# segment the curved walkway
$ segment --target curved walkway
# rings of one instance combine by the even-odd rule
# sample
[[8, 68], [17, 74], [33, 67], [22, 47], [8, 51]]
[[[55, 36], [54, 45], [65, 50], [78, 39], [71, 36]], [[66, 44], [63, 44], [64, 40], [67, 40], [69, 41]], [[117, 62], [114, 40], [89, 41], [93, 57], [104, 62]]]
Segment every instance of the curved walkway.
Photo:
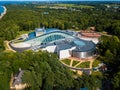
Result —
[[9, 45], [10, 42], [8, 41], [4, 41], [5, 50], [8, 51], [16, 52], [16, 51], [12, 49]]
[[[82, 72], [85, 71], [90, 71], [91, 74], [91, 72], [93, 63], [96, 58], [97, 57], [85, 58], [87, 59], [82, 59], [72, 57], [68, 58], [66, 58], [70, 60], [70, 64], [65, 64], [64, 61], [63, 63], [61, 59], [62, 64], [68, 67], [73, 70], [77, 70], [78, 72], [78, 74], [82, 75]], [[89, 65], [89, 67], [87, 68], [78, 68], [79, 65], [85, 62], [90, 62]], [[75, 61], [79, 62], [75, 64], [72, 63]]]
[[[84, 62], [88, 62], [89, 61], [90, 62], [88, 70], [89, 69], [92, 69], [92, 65], [95, 59], [96, 58], [90, 58], [82, 59], [71, 57], [69, 58], [67, 58], [71, 60], [70, 65], [71, 66], [75, 68], [79, 65]], [[77, 63], [77, 64], [73, 66], [73, 61], [79, 61], [79, 63]], [[83, 69], [87, 69], [88, 68], [85, 68]]]

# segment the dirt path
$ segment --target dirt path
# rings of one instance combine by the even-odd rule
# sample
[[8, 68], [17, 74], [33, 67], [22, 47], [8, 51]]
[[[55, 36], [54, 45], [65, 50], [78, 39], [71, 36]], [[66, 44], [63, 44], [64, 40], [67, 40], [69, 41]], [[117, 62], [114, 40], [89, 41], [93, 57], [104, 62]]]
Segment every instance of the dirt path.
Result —
[[16, 52], [16, 51], [12, 49], [9, 45], [9, 41], [4, 41], [5, 50], [7, 51], [11, 51]]

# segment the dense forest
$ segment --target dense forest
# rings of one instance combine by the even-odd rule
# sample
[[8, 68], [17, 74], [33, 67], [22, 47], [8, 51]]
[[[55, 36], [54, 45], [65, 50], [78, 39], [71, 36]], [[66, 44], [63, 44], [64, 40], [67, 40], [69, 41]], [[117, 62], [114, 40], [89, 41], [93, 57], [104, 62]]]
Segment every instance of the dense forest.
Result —
[[[38, 8], [39, 5], [33, 4], [24, 4], [18, 5], [14, 4], [16, 5], [6, 5], [7, 9], [7, 13], [0, 21], [0, 89], [3, 90], [9, 90], [9, 85], [12, 72], [13, 73], [17, 73], [19, 69], [20, 68], [26, 71], [23, 77], [23, 82], [27, 82], [30, 86], [27, 90], [78, 90], [82, 87], [86, 87], [90, 90], [95, 90], [98, 88], [103, 88], [103, 90], [107, 90], [109, 88], [106, 86], [110, 86], [111, 90], [119, 90], [120, 88], [120, 65], [119, 67], [120, 59], [120, 16], [119, 18], [120, 13], [119, 10], [110, 9], [106, 10], [106, 9], [98, 5], [99, 6], [93, 6], [96, 8], [92, 9], [88, 9], [72, 10], [51, 9], [49, 8]], [[43, 51], [38, 52], [26, 51], [22, 53], [18, 53], [8, 52], [4, 51], [4, 41], [6, 40], [10, 40], [14, 39], [24, 31], [28, 31], [27, 32], [39, 27], [43, 27], [44, 26], [47, 28], [58, 28], [63, 30], [65, 29], [84, 30], [91, 26], [95, 26], [97, 31], [101, 32], [106, 31], [106, 32], [111, 35], [105, 36], [103, 35], [100, 39], [98, 46], [100, 52], [100, 56], [98, 59], [103, 62], [108, 66], [108, 71], [103, 73], [103, 76], [95, 75], [96, 76], [83, 74], [84, 75], [77, 77], [79, 78], [73, 78], [74, 73], [72, 72], [67, 68], [61, 65], [56, 55], [46, 52], [41, 52]]]
[[[20, 67], [22, 70], [26, 70], [23, 77], [23, 83], [27, 83], [31, 86], [27, 89], [30, 90], [61, 90], [72, 89], [77, 90], [81, 87], [87, 87], [91, 90], [94, 88], [100, 87], [101, 83], [101, 78], [103, 77], [97, 76], [89, 76], [85, 74], [83, 76], [76, 79], [73, 78], [73, 74], [69, 69], [65, 67], [59, 62], [58, 57], [54, 54], [46, 52], [41, 52], [34, 53], [31, 51], [25, 51], [27, 52], [19, 53], [10, 53], [12, 52], [6, 53], [4, 52], [0, 54], [0, 67], [1, 65], [0, 72], [0, 88], [3, 90], [9, 90], [10, 77], [12, 73], [17, 73]], [[97, 80], [97, 84], [96, 82]], [[85, 82], [87, 83], [84, 83]]]

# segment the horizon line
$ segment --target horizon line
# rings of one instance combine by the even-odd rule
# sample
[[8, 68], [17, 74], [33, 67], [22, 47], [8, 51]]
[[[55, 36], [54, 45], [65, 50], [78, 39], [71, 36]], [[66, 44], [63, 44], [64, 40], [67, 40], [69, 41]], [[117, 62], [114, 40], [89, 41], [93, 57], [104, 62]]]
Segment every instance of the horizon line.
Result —
[[14, 0], [3, 0], [1, 1], [0, 2], [6, 1], [10, 1], [10, 2], [14, 1], [15, 2], [27, 2], [25, 1], [30, 2], [35, 2], [33, 1], [38, 2], [49, 2], [47, 1], [53, 2], [57, 1], [61, 2], [68, 1], [66, 2], [77, 1], [85, 2], [88, 1], [88, 2], [91, 1], [89, 2], [93, 1], [97, 1], [102, 2], [106, 1], [111, 2], [109, 1], [116, 2], [120, 1], [120, 0], [68, 0], [70, 1], [66, 0], [53, 0], [55, 1], [51, 0], [39, 0], [41, 1], [37, 0], [18, 0], [20, 1], [16, 0], [18, 1]]

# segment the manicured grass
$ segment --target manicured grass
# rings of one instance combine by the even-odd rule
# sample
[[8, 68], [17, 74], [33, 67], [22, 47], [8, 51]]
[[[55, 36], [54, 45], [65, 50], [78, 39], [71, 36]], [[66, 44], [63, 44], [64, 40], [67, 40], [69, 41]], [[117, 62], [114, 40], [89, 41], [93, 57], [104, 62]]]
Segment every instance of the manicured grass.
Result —
[[47, 6], [36, 6], [36, 8], [47, 8]]
[[102, 76], [102, 72], [98, 71], [94, 72], [96, 71], [92, 71], [92, 75], [98, 76]]
[[80, 62], [81, 61], [73, 61], [72, 67], [73, 66], [74, 66]]
[[76, 5], [74, 4], [55, 4], [55, 6], [59, 6], [68, 7], [72, 7]]
[[[74, 8], [80, 8], [89, 9], [94, 8], [94, 6], [88, 5], [82, 5], [70, 4], [55, 4], [52, 6], [50, 7], [61, 7]], [[49, 8], [47, 6], [41, 5], [40, 6], [36, 6], [36, 8]]]
[[65, 7], [69, 7], [78, 8], [82, 8], [89, 9], [94, 8], [94, 6], [86, 5], [81, 5], [69, 4], [57, 4], [54, 6], [58, 7], [56, 6]]
[[65, 60], [61, 60], [62, 62], [68, 65], [70, 65], [71, 60], [67, 59], [63, 59]]
[[88, 62], [84, 62], [77, 66], [77, 68], [89, 68], [90, 62], [91, 61], [86, 61]]
[[92, 67], [97, 67], [98, 65], [98, 64], [102, 63], [98, 60], [95, 60], [93, 63]]

